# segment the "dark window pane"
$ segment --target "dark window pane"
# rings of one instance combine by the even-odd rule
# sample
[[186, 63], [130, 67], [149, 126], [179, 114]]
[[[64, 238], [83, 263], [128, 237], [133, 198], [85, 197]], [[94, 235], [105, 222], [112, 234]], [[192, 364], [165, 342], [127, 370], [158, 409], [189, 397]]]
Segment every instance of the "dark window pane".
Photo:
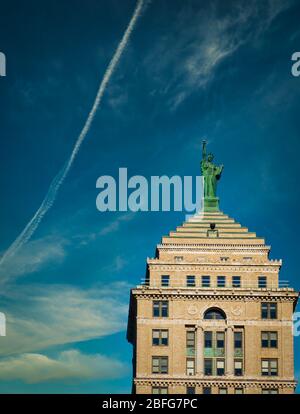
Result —
[[261, 306], [261, 315], [262, 319], [268, 319], [268, 304], [266, 303], [262, 303]]
[[169, 275], [162, 275], [161, 278], [161, 286], [164, 287], [168, 287], [169, 285]]
[[209, 387], [204, 387], [203, 390], [203, 394], [211, 394], [211, 388]]
[[195, 387], [187, 387], [187, 394], [195, 394]]
[[161, 316], [164, 317], [168, 317], [168, 303], [167, 301], [163, 301], [162, 303], [161, 301]]
[[235, 287], [240, 287], [241, 285], [240, 276], [233, 276], [232, 279], [232, 286]]
[[237, 349], [241, 349], [242, 347], [242, 332], [234, 332], [234, 348]]
[[205, 349], [206, 348], [212, 348], [212, 332], [208, 331], [207, 330], [204, 334]]
[[265, 276], [262, 276], [258, 277], [258, 287], [261, 288], [266, 288], [267, 286], [267, 278]]
[[207, 375], [207, 376], [212, 375], [212, 359], [205, 359], [204, 362], [204, 374]]
[[226, 319], [224, 312], [220, 311], [222, 310], [214, 309], [210, 309], [206, 311], [204, 315], [204, 319], [224, 319], [222, 320]]
[[210, 276], [202, 276], [202, 287], [210, 287]]
[[155, 317], [159, 317], [159, 303], [158, 301], [154, 301], [153, 304], [153, 316]]
[[270, 319], [276, 319], [277, 317], [277, 304], [273, 303], [268, 304], [270, 305]]
[[187, 288], [188, 287], [195, 287], [195, 276], [189, 275], [188, 275], [186, 279]]
[[270, 347], [273, 348], [277, 348], [277, 332], [270, 332]]
[[226, 280], [225, 276], [218, 276], [217, 279], [217, 286], [220, 287], [225, 287], [226, 285]]
[[153, 301], [153, 316], [156, 317], [167, 317], [168, 315], [168, 301]]
[[224, 348], [225, 335], [224, 332], [217, 332], [216, 335], [216, 344], [217, 348], [222, 349]]

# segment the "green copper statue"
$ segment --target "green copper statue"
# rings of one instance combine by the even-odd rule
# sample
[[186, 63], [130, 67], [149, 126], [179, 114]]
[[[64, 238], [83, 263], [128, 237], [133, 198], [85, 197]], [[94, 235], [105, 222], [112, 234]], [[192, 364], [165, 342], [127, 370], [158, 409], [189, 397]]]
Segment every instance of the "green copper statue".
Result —
[[203, 141], [202, 146], [202, 155], [201, 168], [201, 172], [204, 178], [204, 199], [217, 199], [216, 195], [217, 183], [221, 176], [223, 169], [223, 165], [219, 166], [213, 164], [214, 155], [210, 153], [207, 156], [206, 151], [206, 141]]

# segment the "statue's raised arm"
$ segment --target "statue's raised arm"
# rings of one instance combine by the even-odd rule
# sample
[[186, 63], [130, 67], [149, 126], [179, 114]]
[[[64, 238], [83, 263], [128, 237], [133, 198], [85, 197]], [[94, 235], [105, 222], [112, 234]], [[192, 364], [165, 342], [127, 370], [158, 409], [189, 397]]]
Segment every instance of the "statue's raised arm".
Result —
[[202, 160], [206, 160], [206, 142], [204, 139], [202, 142]]

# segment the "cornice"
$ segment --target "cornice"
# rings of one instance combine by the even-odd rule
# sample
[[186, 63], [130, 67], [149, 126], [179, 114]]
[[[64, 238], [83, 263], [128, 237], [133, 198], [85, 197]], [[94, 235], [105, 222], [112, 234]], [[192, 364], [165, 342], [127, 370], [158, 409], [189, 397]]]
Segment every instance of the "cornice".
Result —
[[298, 292], [285, 290], [279, 292], [278, 290], [272, 291], [256, 292], [258, 291], [239, 291], [229, 290], [228, 292], [213, 290], [204, 292], [196, 289], [193, 291], [186, 291], [178, 289], [174, 289], [173, 291], [167, 291], [164, 289], [146, 289], [141, 288], [137, 289], [133, 289], [132, 294], [138, 298], [149, 299], [168, 300], [166, 299], [175, 300], [179, 299], [182, 300], [200, 300], [198, 301], [206, 300], [241, 301], [265, 301], [267, 302], [276, 300], [280, 302], [293, 302], [297, 300], [298, 296]]
[[161, 378], [135, 378], [133, 382], [137, 385], [164, 386], [197, 386], [210, 387], [214, 386], [223, 387], [229, 387], [252, 388], [266, 388], [270, 389], [275, 387], [280, 389], [287, 388], [295, 388], [297, 384], [297, 381], [279, 380], [275, 380], [271, 381], [267, 380], [247, 379], [222, 379], [218, 378], [209, 380], [208, 379], [186, 378]]
[[184, 262], [177, 263], [163, 262], [159, 261], [153, 262], [147, 260], [148, 265], [150, 270], [157, 268], [161, 270], [177, 270], [188, 271], [192, 270], [207, 271], [213, 270], [218, 271], [222, 271], [225, 267], [227, 271], [240, 271], [244, 272], [261, 271], [267, 271], [271, 272], [278, 271], [281, 266], [281, 262], [268, 262], [264, 264], [260, 263], [254, 263], [250, 265], [248, 264], [250, 263], [244, 264], [239, 263], [235, 264], [231, 264], [209, 263], [182, 263]]
[[181, 250], [192, 251], [190, 250], [211, 251], [211, 250], [218, 251], [226, 251], [230, 250], [241, 251], [245, 251], [249, 252], [249, 251], [266, 253], [272, 248], [264, 244], [247, 244], [237, 243], [233, 244], [229, 243], [195, 243], [191, 244], [183, 243], [178, 244], [172, 243], [162, 243], [157, 245], [157, 249], [174, 251]]

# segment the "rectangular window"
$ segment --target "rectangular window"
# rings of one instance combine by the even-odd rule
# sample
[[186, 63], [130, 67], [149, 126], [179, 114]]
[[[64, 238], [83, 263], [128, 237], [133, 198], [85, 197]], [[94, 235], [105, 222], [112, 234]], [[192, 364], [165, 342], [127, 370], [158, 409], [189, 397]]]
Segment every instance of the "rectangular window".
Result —
[[189, 394], [195, 394], [195, 387], [187, 387], [186, 393]]
[[244, 392], [243, 388], [235, 388], [235, 394], [243, 394]]
[[278, 389], [262, 389], [262, 394], [278, 394]]
[[168, 301], [153, 301], [153, 317], [168, 317]]
[[155, 346], [168, 346], [168, 330], [157, 329], [153, 329], [155, 330], [152, 330], [152, 345]]
[[235, 359], [234, 362], [234, 375], [237, 376], [242, 376], [243, 374], [243, 361], [240, 359]]
[[269, 309], [270, 319], [277, 319], [277, 304], [275, 303], [270, 303], [269, 305]]
[[238, 331], [234, 332], [234, 348], [238, 350], [242, 349], [243, 345], [243, 333], [241, 331]]
[[277, 304], [275, 303], [262, 303], [261, 306], [261, 318], [264, 319], [277, 319]]
[[226, 277], [224, 276], [217, 276], [217, 287], [225, 287], [226, 285]]
[[202, 276], [202, 287], [210, 287], [210, 276]]
[[212, 375], [213, 371], [213, 361], [214, 360], [210, 359], [205, 358], [204, 361], [204, 375], [208, 376]]
[[174, 259], [176, 262], [180, 262], [183, 261], [183, 256], [175, 256]]
[[227, 388], [219, 388], [219, 394], [227, 394]]
[[278, 341], [277, 336], [277, 332], [270, 332], [269, 335], [270, 335], [269, 338], [270, 348], [277, 348], [277, 343]]
[[152, 357], [152, 373], [155, 374], [167, 374], [168, 372], [168, 357], [164, 356], [154, 356], [156, 357]]
[[203, 394], [211, 394], [211, 387], [204, 387], [203, 390]]
[[230, 257], [220, 257], [220, 260], [223, 262], [227, 262], [229, 258]]
[[232, 279], [232, 287], [236, 288], [240, 288], [241, 286], [241, 277], [239, 276], [233, 276]]
[[210, 331], [205, 331], [204, 334], [204, 347], [207, 348], [212, 348], [212, 332]]
[[152, 394], [168, 394], [168, 388], [166, 387], [152, 387]]
[[268, 348], [269, 346], [269, 337], [268, 332], [262, 332], [261, 337], [261, 347], [264, 348]]
[[216, 364], [216, 372], [217, 376], [221, 376], [225, 375], [225, 360], [223, 359], [217, 359]]
[[186, 278], [186, 286], [189, 287], [195, 287], [196, 285], [195, 280], [195, 276], [191, 275], [187, 275]]
[[277, 336], [277, 332], [262, 332], [261, 335], [261, 347], [264, 348], [277, 348], [277, 343], [278, 341]]
[[169, 275], [162, 275], [161, 278], [161, 286], [164, 287], [168, 287], [169, 285], [169, 279], [170, 279]]
[[190, 375], [195, 375], [195, 359], [193, 358], [187, 358], [186, 363], [186, 371], [187, 375], [192, 376]]
[[188, 330], [186, 333], [186, 347], [189, 348], [195, 348], [195, 333], [194, 329], [192, 332], [192, 330]]
[[258, 288], [266, 288], [267, 286], [267, 278], [264, 276], [259, 276], [258, 279]]
[[277, 376], [278, 374], [278, 363], [277, 359], [263, 359], [261, 362], [261, 372], [262, 376]]
[[216, 347], [219, 349], [224, 349], [225, 345], [225, 333], [223, 332], [217, 332], [216, 335]]

